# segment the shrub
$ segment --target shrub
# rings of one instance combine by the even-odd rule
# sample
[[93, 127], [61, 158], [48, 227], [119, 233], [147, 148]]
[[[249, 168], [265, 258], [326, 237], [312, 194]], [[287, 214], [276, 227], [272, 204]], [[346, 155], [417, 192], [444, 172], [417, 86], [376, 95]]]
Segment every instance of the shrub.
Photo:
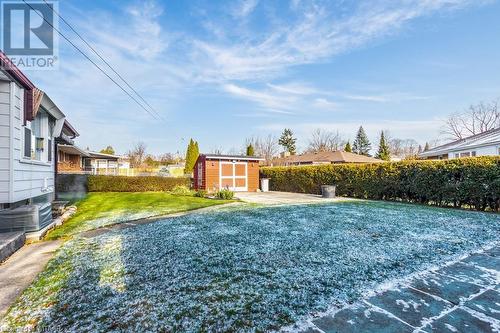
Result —
[[194, 195], [195, 197], [199, 197], [203, 198], [207, 196], [207, 191], [203, 190], [199, 190], [195, 192]]
[[229, 200], [233, 199], [235, 193], [227, 189], [221, 189], [215, 193], [215, 197], [219, 199]]
[[311, 166], [283, 167], [267, 167], [261, 169], [261, 177], [270, 178], [270, 190], [320, 194], [320, 185], [329, 184], [336, 184], [338, 195], [359, 198], [402, 201], [436, 205], [470, 208], [478, 210], [484, 210], [488, 208], [498, 211], [500, 207], [500, 157], [479, 157], [437, 161], [407, 161], [387, 163], [367, 164], [346, 164]]
[[92, 175], [88, 177], [88, 192], [136, 192], [159, 191], [171, 191], [176, 186], [181, 185], [186, 187], [190, 186], [190, 178], [158, 177], [140, 177], [114, 176]]
[[193, 195], [193, 193], [190, 189], [190, 188], [184, 185], [177, 185], [169, 192], [172, 194], [182, 196], [188, 196]]

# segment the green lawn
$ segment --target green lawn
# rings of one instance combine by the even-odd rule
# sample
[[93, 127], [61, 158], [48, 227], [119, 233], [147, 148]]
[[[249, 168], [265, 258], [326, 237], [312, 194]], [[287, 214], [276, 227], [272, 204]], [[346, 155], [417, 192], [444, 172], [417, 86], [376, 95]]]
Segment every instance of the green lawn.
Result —
[[101, 193], [90, 193], [86, 198], [81, 200], [76, 203], [78, 209], [76, 214], [61, 226], [54, 229], [47, 235], [46, 239], [55, 239], [63, 237], [67, 237], [79, 232], [85, 231], [112, 224], [137, 219], [180, 212], [227, 203], [230, 201], [208, 199], [191, 196], [183, 196], [162, 192], [144, 192], [140, 193], [136, 192], [105, 192]]

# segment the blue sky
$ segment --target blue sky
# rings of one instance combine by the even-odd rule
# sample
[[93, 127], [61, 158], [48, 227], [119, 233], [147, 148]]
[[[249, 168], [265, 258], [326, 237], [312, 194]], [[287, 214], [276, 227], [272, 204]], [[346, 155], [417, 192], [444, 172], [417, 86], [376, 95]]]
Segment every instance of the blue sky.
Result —
[[[469, 104], [500, 98], [500, 46], [498, 33], [500, 29], [500, 4], [496, 1], [462, 0], [270, 1], [214, 1], [204, 0], [182, 1], [89, 1], [65, 0], [59, 3], [59, 12], [106, 57], [162, 115], [164, 121], [155, 120], [136, 105], [64, 41], [60, 40], [60, 66], [58, 71], [35, 71], [27, 73], [63, 110], [81, 134], [77, 144], [97, 150], [109, 144], [122, 154], [139, 141], [145, 142], [150, 153], [183, 151], [190, 136], [199, 141], [201, 151], [220, 149], [227, 152], [241, 149], [247, 137], [273, 134], [278, 136], [285, 126], [297, 133], [299, 148], [306, 148], [311, 131], [317, 128], [339, 132], [346, 139], [352, 140], [359, 125], [363, 125], [375, 147], [380, 130], [388, 130], [392, 137], [416, 139], [421, 144], [440, 137], [440, 130], [447, 115], [465, 109]], [[70, 36], [75, 36], [60, 22], [61, 29]]]

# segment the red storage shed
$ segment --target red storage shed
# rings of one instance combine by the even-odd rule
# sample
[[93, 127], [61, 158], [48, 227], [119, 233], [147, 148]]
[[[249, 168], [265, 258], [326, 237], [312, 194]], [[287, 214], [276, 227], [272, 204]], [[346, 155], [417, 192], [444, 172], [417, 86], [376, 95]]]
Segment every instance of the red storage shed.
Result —
[[235, 191], [245, 191], [254, 192], [259, 189], [259, 162], [264, 160], [262, 158], [249, 156], [218, 155], [200, 154], [197, 160], [194, 169], [194, 188], [197, 190], [205, 190], [209, 192], [214, 192], [218, 190], [226, 188]]

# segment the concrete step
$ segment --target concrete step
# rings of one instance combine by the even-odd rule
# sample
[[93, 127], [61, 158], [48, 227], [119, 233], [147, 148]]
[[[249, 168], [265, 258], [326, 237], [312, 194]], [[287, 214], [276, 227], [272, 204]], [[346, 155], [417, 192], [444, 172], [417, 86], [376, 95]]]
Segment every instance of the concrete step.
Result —
[[5, 233], [0, 233], [0, 263], [4, 261], [25, 244], [26, 238], [24, 232], [7, 232]]

